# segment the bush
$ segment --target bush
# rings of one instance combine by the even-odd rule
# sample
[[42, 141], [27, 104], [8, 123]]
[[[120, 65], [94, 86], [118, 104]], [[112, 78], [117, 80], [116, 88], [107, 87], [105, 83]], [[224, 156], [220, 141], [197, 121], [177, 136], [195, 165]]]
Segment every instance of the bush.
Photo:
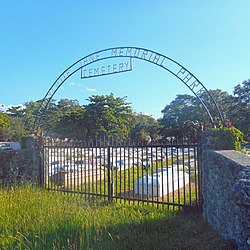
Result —
[[241, 143], [244, 143], [244, 133], [242, 132], [238, 129], [234, 127], [219, 127], [221, 128], [213, 129], [217, 132], [218, 140], [219, 143], [221, 148], [225, 150], [234, 149], [234, 150], [241, 151]]

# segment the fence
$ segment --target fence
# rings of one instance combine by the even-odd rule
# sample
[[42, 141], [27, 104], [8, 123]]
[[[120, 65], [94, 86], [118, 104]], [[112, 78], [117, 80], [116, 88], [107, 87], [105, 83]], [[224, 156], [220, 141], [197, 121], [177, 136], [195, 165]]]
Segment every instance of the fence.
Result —
[[89, 198], [93, 197], [111, 201], [134, 203], [149, 203], [175, 208], [194, 206], [199, 206], [201, 202], [201, 186], [200, 179], [201, 169], [200, 152], [199, 145], [196, 143], [169, 141], [170, 142], [134, 143], [122, 143], [112, 140], [102, 140], [87, 142], [48, 139], [44, 141], [43, 154], [43, 174], [44, 186], [50, 190], [83, 194], [85, 198]]

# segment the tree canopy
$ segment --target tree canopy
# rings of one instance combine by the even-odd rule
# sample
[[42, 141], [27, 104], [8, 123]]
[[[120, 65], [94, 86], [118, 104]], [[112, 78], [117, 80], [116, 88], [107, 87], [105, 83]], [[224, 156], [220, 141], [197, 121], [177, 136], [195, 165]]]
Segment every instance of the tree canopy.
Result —
[[[51, 100], [42, 117], [43, 121], [41, 128], [44, 135], [65, 138], [80, 139], [95, 138], [99, 136], [113, 136], [121, 140], [127, 139], [138, 140], [153, 140], [159, 138], [163, 138], [174, 137], [178, 138], [189, 137], [195, 138], [201, 130], [210, 128], [212, 125], [208, 115], [201, 103], [196, 97], [185, 94], [180, 94], [162, 110], [163, 117], [157, 120], [151, 116], [143, 113], [135, 113], [132, 109], [131, 104], [126, 101], [127, 97], [115, 97], [112, 93], [108, 95], [93, 95], [87, 99], [88, 104], [81, 106], [77, 100], [62, 99], [57, 102], [56, 100]], [[216, 101], [222, 112], [224, 120], [232, 122], [235, 126], [245, 133], [247, 139], [250, 140], [250, 80], [247, 80], [235, 86], [233, 96], [219, 89], [209, 91]], [[18, 140], [23, 136], [33, 133], [33, 128], [36, 116], [42, 100], [25, 102], [23, 106], [19, 106], [10, 108], [4, 113], [0, 113], [0, 140]], [[220, 125], [220, 117], [213, 102], [211, 102], [207, 93], [203, 92], [200, 97], [208, 106], [210, 113], [215, 119], [215, 125]]]

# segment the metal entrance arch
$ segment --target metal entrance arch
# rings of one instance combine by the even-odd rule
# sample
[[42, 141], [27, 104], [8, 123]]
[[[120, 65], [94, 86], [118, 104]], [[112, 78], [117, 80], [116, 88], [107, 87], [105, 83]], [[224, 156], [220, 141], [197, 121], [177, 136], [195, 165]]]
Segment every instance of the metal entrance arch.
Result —
[[[143, 60], [158, 66], [166, 70], [177, 78], [188, 87], [201, 103], [209, 116], [212, 126], [215, 126], [214, 118], [208, 108], [208, 102], [213, 103], [217, 111], [222, 124], [224, 124], [224, 120], [220, 110], [215, 100], [203, 84], [186, 68], [174, 60], [166, 56], [154, 51], [148, 49], [136, 47], [115, 47], [101, 50], [88, 55], [77, 61], [65, 70], [56, 80], [52, 85], [44, 97], [38, 110], [34, 125], [34, 130], [37, 133], [42, 122], [43, 115], [49, 103], [57, 91], [67, 79], [77, 72], [81, 70], [81, 78], [86, 78], [95, 77], [130, 71], [132, 70], [132, 63], [134, 59]], [[116, 60], [119, 58], [125, 61], [104, 66], [99, 63], [108, 59], [112, 59]], [[207, 103], [201, 99], [200, 95], [205, 92], [206, 92], [209, 97]], [[88, 68], [92, 64], [97, 64], [97, 67], [93, 68]]]

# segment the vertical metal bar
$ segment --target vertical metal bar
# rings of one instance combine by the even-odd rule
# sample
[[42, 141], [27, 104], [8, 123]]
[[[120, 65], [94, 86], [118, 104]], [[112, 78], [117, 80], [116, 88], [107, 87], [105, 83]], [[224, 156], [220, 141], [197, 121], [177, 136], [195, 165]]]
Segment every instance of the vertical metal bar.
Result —
[[51, 181], [50, 178], [50, 144], [48, 138], [46, 141], [46, 161], [45, 165], [46, 169], [46, 180], [47, 178], [46, 183], [47, 189], [49, 189], [50, 181]]
[[203, 204], [202, 189], [202, 149], [201, 144], [200, 137], [199, 135], [199, 139], [197, 143], [198, 145], [197, 144], [198, 150], [198, 183], [199, 189], [198, 187], [199, 196], [198, 194], [199, 199], [198, 203], [200, 207], [201, 210]]
[[[96, 158], [97, 162], [97, 174], [100, 176], [96, 179], [98, 179], [98, 183], [97, 188], [98, 194], [102, 195], [100, 190], [102, 183], [102, 172], [101, 174], [102, 168], [102, 152], [101, 154], [102, 150], [101, 145], [99, 145], [97, 149], [97, 154]], [[99, 175], [98, 173], [99, 171]]]
[[128, 160], [127, 158], [128, 162], [128, 170], [127, 168], [128, 176], [128, 195], [129, 205], [131, 201], [130, 199], [130, 195], [131, 189], [130, 187], [131, 185], [130, 181], [131, 183], [130, 176], [130, 169], [131, 171], [130, 166], [130, 141], [128, 144]]
[[127, 172], [126, 167], [126, 155], [125, 157], [126, 151], [126, 146], [124, 146], [123, 149], [123, 165], [124, 171], [123, 169], [124, 181], [123, 194], [125, 195], [123, 195], [125, 198], [126, 194], [126, 170]]
[[67, 166], [67, 171], [68, 169], [67, 174], [67, 189], [70, 190], [71, 182], [71, 177], [70, 179], [71, 174], [71, 170], [69, 158], [69, 153], [68, 142], [66, 143], [65, 141], [65, 145], [64, 152], [66, 152], [65, 155]]
[[142, 183], [141, 181], [142, 185], [142, 189], [141, 187], [142, 193], [142, 201], [143, 199], [142, 203], [144, 206], [144, 174], [143, 170], [144, 166], [144, 159], [145, 161], [144, 156], [144, 148], [142, 144], [142, 166], [141, 170], [142, 176]]
[[39, 175], [38, 179], [40, 187], [44, 187], [44, 148], [43, 139], [41, 136], [36, 142], [36, 148], [38, 156], [39, 166], [39, 170], [38, 168], [39, 174]]
[[[106, 199], [106, 173], [108, 161], [107, 154], [107, 149], [105, 145], [104, 146], [104, 151], [103, 155], [104, 161], [104, 174], [103, 172], [104, 176], [103, 179], [104, 185], [103, 190], [104, 188], [103, 192], [105, 196], [105, 201]], [[101, 193], [102, 191], [102, 184], [101, 186]]]
[[183, 204], [186, 204], [186, 189], [185, 174], [185, 152], [186, 148], [183, 142], [182, 149], [182, 173], [183, 171], [182, 175], [183, 189]]
[[50, 138], [50, 142], [48, 143], [50, 143], [49, 156], [49, 161], [50, 177], [50, 186], [49, 184], [50, 189], [53, 189], [53, 185], [55, 176], [54, 175], [52, 171], [53, 171], [52, 167], [53, 155], [53, 147], [52, 138]]
[[[53, 143], [52, 154], [52, 158], [54, 169], [54, 179], [55, 177], [54, 186], [54, 190], [55, 192], [57, 188], [56, 186], [58, 185], [56, 185], [58, 182], [58, 170], [57, 172], [58, 167], [57, 169], [58, 166], [55, 160], [55, 140], [53, 140], [52, 143]], [[55, 173], [56, 170], [56, 175]]]
[[197, 145], [194, 144], [194, 167], [195, 183], [195, 202], [197, 205], [198, 197], [198, 193], [197, 188], [198, 190], [197, 184], [198, 186], [197, 177]]
[[120, 185], [120, 183], [118, 177], [117, 156], [117, 140], [116, 143], [113, 144], [112, 151], [112, 158], [111, 156], [112, 162], [112, 169], [114, 176], [115, 174], [115, 179], [114, 183], [115, 187], [115, 191], [116, 203], [118, 200], [118, 189], [119, 189], [118, 185]]
[[[93, 162], [95, 166], [95, 193], [98, 194], [98, 169], [97, 165], [98, 161], [97, 154], [97, 143], [95, 146], [95, 155], [93, 157], [93, 161], [95, 162]], [[96, 194], [96, 198], [98, 197]]]
[[140, 178], [139, 169], [139, 165], [140, 167], [142, 163], [140, 162], [139, 164], [139, 147], [137, 144], [137, 161], [138, 159], [137, 166], [137, 190], [138, 202], [138, 206], [140, 204], [139, 197], [140, 199], [140, 194], [139, 189], [140, 191], [139, 182]]
[[172, 166], [172, 177], [171, 175], [172, 181], [171, 179], [172, 183], [171, 181], [172, 185], [172, 196], [173, 210], [175, 210], [175, 206], [174, 195], [174, 187], [175, 189], [174, 180], [174, 167], [173, 163], [174, 159], [173, 150], [173, 139], [171, 139], [171, 150]]
[[177, 184], [178, 192], [177, 190], [178, 196], [178, 200], [177, 198], [178, 202], [178, 207], [180, 210], [180, 182], [179, 177], [180, 179], [179, 163], [180, 159], [179, 158], [179, 152], [180, 148], [178, 144], [177, 146], [177, 177], [176, 175], [177, 180]]
[[64, 175], [65, 177], [64, 170], [64, 166], [63, 166], [61, 154], [62, 154], [61, 151], [61, 139], [59, 143], [57, 146], [57, 155], [60, 166], [60, 178], [61, 184], [60, 189], [63, 190], [64, 186], [64, 182], [65, 180]]
[[[111, 161], [112, 159], [111, 166], [111, 192], [112, 200], [113, 202], [114, 192], [114, 173], [115, 171], [118, 172], [116, 171], [118, 170], [114, 170], [113, 165], [114, 152], [114, 148], [112, 145], [111, 155]], [[115, 144], [111, 144], [113, 145]]]
[[112, 195], [111, 190], [112, 192], [111, 187], [111, 162], [110, 160], [111, 154], [110, 152], [111, 148], [109, 145], [108, 150], [108, 199], [111, 204], [112, 200]]
[[77, 177], [77, 168], [75, 163], [76, 159], [77, 147], [78, 146], [76, 141], [73, 141], [72, 150], [73, 154], [72, 152], [72, 163], [74, 170], [74, 195], [76, 194], [77, 190], [77, 183], [78, 185], [77, 179], [78, 175]]
[[47, 149], [46, 147], [47, 153], [47, 159], [46, 166], [47, 178], [48, 184], [47, 182], [47, 187], [49, 190], [51, 180], [51, 176], [50, 163], [51, 152], [50, 151], [50, 139], [47, 139]]
[[84, 167], [83, 160], [83, 146], [81, 141], [80, 148], [80, 161], [81, 165], [80, 172], [80, 184], [81, 182], [80, 187], [80, 192], [83, 192], [83, 171]]
[[[119, 194], [120, 202], [121, 204], [121, 200], [122, 186], [122, 171], [121, 167], [122, 153], [121, 145], [119, 145], [119, 175], [120, 187]], [[117, 170], [118, 172], [118, 166], [117, 157], [116, 159], [116, 164]], [[117, 151], [116, 154], [117, 156]]]
[[42, 155], [41, 159], [41, 163], [40, 163], [42, 168], [41, 172], [42, 176], [41, 175], [42, 181], [41, 185], [44, 189], [45, 188], [46, 182], [46, 144], [44, 143], [46, 143], [45, 139], [42, 143], [41, 148], [41, 152], [40, 152]]
[[72, 178], [73, 174], [72, 160], [71, 156], [72, 157], [71, 149], [72, 145], [72, 142], [67, 142], [67, 151], [68, 165], [70, 170], [69, 173], [70, 173], [69, 182], [70, 186], [69, 184], [69, 190], [72, 191], [73, 185], [73, 176]]
[[169, 204], [169, 194], [170, 196], [169, 191], [169, 165], [168, 167], [169, 162], [169, 158], [168, 153], [169, 149], [166, 145], [166, 160], [167, 174], [167, 201], [168, 205], [167, 205], [169, 210], [170, 207]]
[[[152, 191], [151, 198], [152, 206], [154, 206], [154, 188], [153, 171], [154, 167], [152, 166], [154, 166], [153, 151], [152, 143], [149, 144], [151, 144], [149, 148], [148, 148], [150, 152], [151, 156], [149, 159], [148, 154], [148, 149], [147, 152], [147, 165], [146, 167], [147, 175], [149, 178], [149, 170], [150, 166], [152, 167], [152, 171], [150, 172], [152, 172], [151, 177], [150, 175], [152, 181], [151, 182], [151, 193]], [[149, 192], [147, 192], [148, 195], [147, 200], [147, 204], [149, 204]], [[149, 190], [148, 183], [148, 179], [147, 180], [147, 190]], [[157, 177], [157, 182], [158, 180], [158, 175]]]
[[87, 165], [88, 167], [87, 163], [87, 159], [86, 148], [86, 143], [83, 150], [84, 150], [84, 167], [85, 165], [84, 170], [84, 186], [85, 198], [85, 202], [87, 199]]
[[189, 205], [191, 205], [192, 190], [191, 187], [192, 183], [191, 182], [191, 168], [190, 170], [191, 166], [191, 159], [190, 161], [191, 157], [190, 150], [191, 145], [189, 143], [188, 148], [188, 168], [189, 184]]
[[[159, 180], [159, 174], [158, 176], [159, 172], [158, 157], [158, 148], [156, 145], [155, 150], [156, 150], [155, 152], [156, 162], [156, 166], [157, 182], [160, 184], [161, 183], [162, 187], [163, 186], [163, 182], [161, 182]], [[157, 189], [157, 208], [159, 208], [159, 191], [161, 187], [160, 185], [159, 188], [158, 186]]]
[[60, 164], [58, 160], [57, 147], [57, 143], [55, 139], [54, 152], [54, 161], [57, 163], [54, 165], [58, 166], [56, 167], [57, 171], [57, 185], [55, 185], [56, 190], [58, 190], [60, 187], [60, 175], [61, 177], [60, 168]]
[[88, 142], [87, 152], [88, 158], [87, 156], [88, 164], [88, 173], [87, 171], [88, 179], [88, 183], [87, 181], [88, 185], [88, 199], [90, 199], [90, 142]]
[[75, 166], [74, 162], [75, 156], [75, 143], [72, 139], [70, 142], [70, 165], [72, 169], [72, 187], [71, 192], [72, 190], [73, 195], [75, 195], [75, 189], [74, 191], [75, 187]]
[[91, 170], [90, 173], [90, 189], [91, 199], [93, 196], [94, 185], [93, 172], [93, 140], [91, 143], [91, 147], [89, 149], [90, 155], [89, 162]]
[[165, 191], [164, 189], [165, 187], [165, 180], [166, 182], [165, 178], [163, 159], [164, 159], [163, 154], [163, 148], [162, 143], [160, 149], [161, 164], [161, 168], [162, 184], [162, 195], [161, 199], [162, 203], [162, 210], [164, 207]]
[[[132, 196], [133, 204], [135, 204], [135, 149], [133, 144], [132, 147], [132, 183], [133, 181], [132, 186]], [[138, 163], [138, 159], [137, 157], [137, 161]]]

